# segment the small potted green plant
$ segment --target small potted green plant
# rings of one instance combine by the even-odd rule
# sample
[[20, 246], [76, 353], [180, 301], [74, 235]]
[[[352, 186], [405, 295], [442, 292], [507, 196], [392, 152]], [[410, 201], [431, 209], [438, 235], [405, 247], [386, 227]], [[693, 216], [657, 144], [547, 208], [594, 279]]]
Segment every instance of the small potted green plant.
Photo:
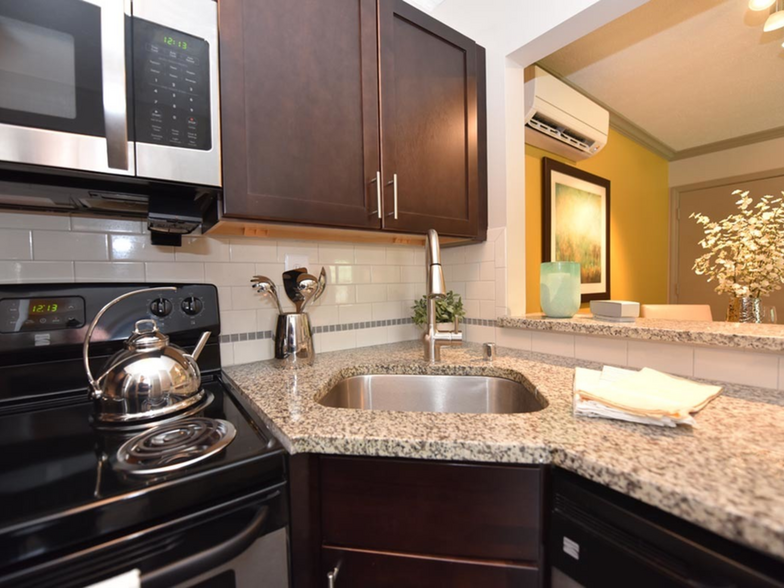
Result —
[[[457, 328], [457, 323], [466, 316], [461, 297], [450, 290], [444, 297], [436, 300], [436, 319], [438, 330], [443, 331], [450, 331]], [[412, 307], [413, 313], [412, 320], [418, 326], [424, 328], [427, 324], [427, 300], [426, 296], [422, 296], [422, 298], [416, 301]]]

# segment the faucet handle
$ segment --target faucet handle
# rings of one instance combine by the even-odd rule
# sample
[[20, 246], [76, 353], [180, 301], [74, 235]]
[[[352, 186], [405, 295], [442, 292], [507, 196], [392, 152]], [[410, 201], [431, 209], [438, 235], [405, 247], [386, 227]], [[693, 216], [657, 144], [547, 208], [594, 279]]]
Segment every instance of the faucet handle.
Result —
[[486, 361], [491, 362], [495, 359], [496, 355], [496, 344], [491, 342], [487, 342], [483, 344], [483, 359]]

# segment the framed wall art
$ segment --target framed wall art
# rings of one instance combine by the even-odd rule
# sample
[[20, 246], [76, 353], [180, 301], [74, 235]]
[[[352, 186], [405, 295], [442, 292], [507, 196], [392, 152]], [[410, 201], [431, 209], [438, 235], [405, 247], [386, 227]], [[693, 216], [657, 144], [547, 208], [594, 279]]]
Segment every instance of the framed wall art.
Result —
[[581, 302], [610, 298], [610, 181], [553, 159], [543, 158], [543, 230], [542, 261], [575, 261], [581, 264]]

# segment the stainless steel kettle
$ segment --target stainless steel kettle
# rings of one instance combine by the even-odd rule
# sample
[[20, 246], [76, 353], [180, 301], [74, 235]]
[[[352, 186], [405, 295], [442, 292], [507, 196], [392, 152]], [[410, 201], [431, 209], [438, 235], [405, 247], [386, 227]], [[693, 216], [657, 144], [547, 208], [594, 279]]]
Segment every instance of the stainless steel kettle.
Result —
[[170, 344], [168, 336], [160, 332], [155, 320], [147, 319], [136, 321], [134, 330], [125, 343], [125, 348], [112, 356], [108, 361], [103, 374], [96, 379], [92, 374], [89, 363], [89, 345], [93, 332], [102, 316], [114, 305], [131, 296], [158, 291], [176, 291], [177, 287], [156, 287], [126, 293], [111, 301], [98, 312], [87, 331], [83, 347], [83, 359], [90, 386], [90, 397], [95, 403], [95, 419], [107, 423], [127, 423], [155, 418], [182, 410], [200, 401], [205, 393], [200, 388], [201, 379], [197, 359], [206, 344], [211, 333], [207, 331], [202, 334], [192, 354], [187, 353], [177, 346]]

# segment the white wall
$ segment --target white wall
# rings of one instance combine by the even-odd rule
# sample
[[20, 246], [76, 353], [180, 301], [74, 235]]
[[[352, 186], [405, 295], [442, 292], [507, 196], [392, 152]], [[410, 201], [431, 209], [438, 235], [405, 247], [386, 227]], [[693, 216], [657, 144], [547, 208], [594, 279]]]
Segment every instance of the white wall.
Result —
[[669, 167], [669, 186], [675, 187], [708, 181], [774, 170], [784, 168], [784, 137], [758, 143], [670, 162]]
[[254, 293], [250, 286], [250, 278], [256, 274], [266, 275], [276, 283], [284, 310], [293, 311], [293, 305], [284, 294], [280, 277], [285, 268], [305, 266], [314, 274], [324, 265], [328, 273], [328, 285], [323, 296], [309, 311], [315, 331], [314, 341], [317, 351], [330, 351], [414, 339], [421, 333], [410, 322], [412, 302], [423, 295], [425, 289], [424, 248], [397, 246], [391, 247], [308, 241], [278, 241], [248, 238], [186, 237], [182, 248], [152, 246], [143, 222], [1, 212], [0, 217], [0, 283], [114, 281], [180, 283], [186, 282], [211, 283], [218, 287], [222, 327], [221, 355], [224, 365], [269, 359], [273, 356], [272, 335], [277, 314], [272, 302]]

